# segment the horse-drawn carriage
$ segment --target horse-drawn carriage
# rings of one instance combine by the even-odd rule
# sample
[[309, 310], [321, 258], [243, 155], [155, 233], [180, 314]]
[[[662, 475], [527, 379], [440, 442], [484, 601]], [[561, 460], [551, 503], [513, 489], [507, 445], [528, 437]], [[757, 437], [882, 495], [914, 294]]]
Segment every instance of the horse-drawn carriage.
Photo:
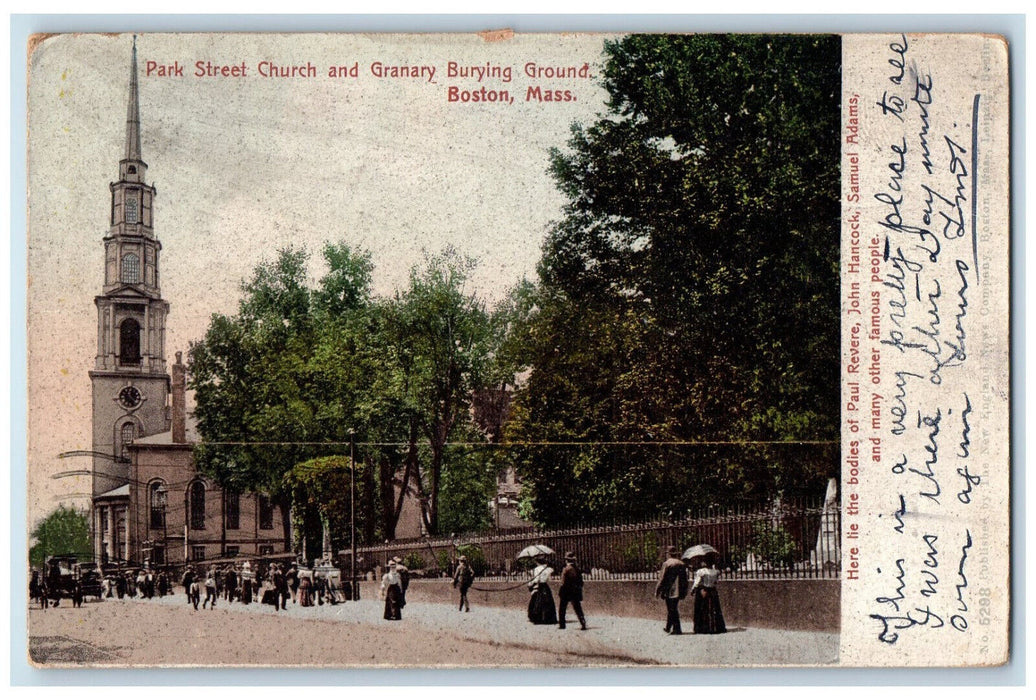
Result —
[[35, 590], [31, 592], [33, 598], [40, 599], [44, 596], [56, 605], [63, 599], [81, 599], [88, 595], [101, 598], [101, 576], [94, 562], [79, 563], [75, 555], [55, 555], [46, 560], [41, 576], [35, 579]]

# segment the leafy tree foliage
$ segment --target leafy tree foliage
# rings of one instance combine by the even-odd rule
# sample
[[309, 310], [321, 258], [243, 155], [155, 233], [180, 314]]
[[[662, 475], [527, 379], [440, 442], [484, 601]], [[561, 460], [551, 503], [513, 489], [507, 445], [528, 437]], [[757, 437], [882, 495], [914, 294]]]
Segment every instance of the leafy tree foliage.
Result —
[[563, 217], [549, 232], [540, 266], [541, 285], [525, 308], [531, 309], [524, 362], [532, 370], [517, 398], [508, 436], [514, 442], [622, 443], [528, 447], [518, 458], [536, 518], [552, 524], [623, 515], [677, 514], [689, 507], [718, 500], [822, 485], [824, 475], [837, 470], [837, 448], [772, 443], [838, 440], [838, 118], [840, 42], [836, 36], [632, 36], [607, 44], [603, 83], [610, 96], [608, 113], [589, 126], [575, 126], [568, 150], [552, 152], [551, 172], [568, 201]]
[[[416, 484], [428, 531], [437, 532], [444, 476], [459, 470], [448, 482], [447, 502], [465, 512], [460, 521], [471, 521], [472, 509], [458, 494], [473, 494], [486, 485], [484, 479], [471, 488], [459, 472], [471, 472], [464, 459], [446, 455], [446, 445], [456, 434], [470, 435], [470, 396], [482, 383], [494, 338], [488, 313], [479, 299], [463, 291], [473, 262], [449, 250], [413, 270], [408, 287], [389, 299], [371, 294], [373, 266], [368, 253], [329, 243], [321, 252], [330, 271], [311, 289], [307, 281], [307, 253], [287, 248], [272, 262], [261, 264], [244, 287], [237, 316], [214, 315], [204, 339], [190, 347], [191, 386], [195, 391], [199, 429], [205, 441], [195, 449], [197, 464], [221, 483], [238, 488], [271, 492], [283, 509], [287, 540], [288, 507], [295, 501], [302, 524], [328, 520], [334, 537], [343, 537], [341, 483], [349, 480], [347, 446], [352, 438], [359, 446], [356, 451], [358, 488], [362, 488], [360, 531], [364, 542], [394, 538], [405, 492], [397, 484]], [[485, 509], [489, 495], [481, 494], [473, 500]]]
[[88, 514], [84, 511], [62, 505], [53, 511], [32, 530], [30, 537], [33, 542], [29, 551], [30, 566], [41, 567], [49, 556], [72, 554], [83, 560], [89, 560], [93, 555], [93, 551]]

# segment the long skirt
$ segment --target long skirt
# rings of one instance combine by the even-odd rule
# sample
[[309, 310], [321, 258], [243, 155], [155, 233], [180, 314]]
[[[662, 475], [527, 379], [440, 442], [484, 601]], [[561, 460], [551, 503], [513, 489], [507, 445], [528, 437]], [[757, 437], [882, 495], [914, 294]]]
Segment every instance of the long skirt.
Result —
[[298, 590], [298, 598], [300, 606], [309, 607], [314, 605], [312, 592], [312, 588], [308, 579], [303, 579]]
[[528, 620], [534, 624], [558, 624], [557, 614], [553, 596], [548, 585], [542, 582], [536, 586], [532, 592], [528, 606]]
[[393, 584], [388, 587], [385, 594], [385, 598], [384, 619], [389, 620], [401, 620], [401, 605], [400, 607], [402, 592], [398, 585]]
[[715, 634], [727, 632], [721, 609], [718, 594], [715, 588], [699, 588], [694, 591], [694, 634]]

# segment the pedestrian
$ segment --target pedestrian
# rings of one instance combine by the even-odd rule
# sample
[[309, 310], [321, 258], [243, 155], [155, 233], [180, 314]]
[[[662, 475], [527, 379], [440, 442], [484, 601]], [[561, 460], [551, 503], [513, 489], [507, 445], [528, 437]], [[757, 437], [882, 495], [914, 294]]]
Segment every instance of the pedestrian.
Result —
[[687, 567], [678, 557], [678, 550], [670, 545], [667, 550], [667, 558], [663, 566], [655, 591], [655, 596], [665, 600], [667, 612], [666, 624], [664, 630], [667, 634], [680, 635], [682, 632], [678, 608], [680, 600], [686, 597], [688, 590], [688, 580]]
[[569, 602], [580, 623], [581, 630], [588, 630], [581, 604], [583, 597], [583, 589], [584, 585], [582, 573], [578, 566], [573, 552], [566, 552], [565, 557], [566, 564], [562, 572], [559, 593], [558, 619], [560, 629], [566, 629], [566, 610]]
[[81, 579], [75, 578], [72, 584], [71, 596], [73, 608], [81, 608], [83, 601], [83, 589]]
[[163, 571], [158, 578], [158, 592], [160, 597], [164, 597], [170, 593], [169, 576]]
[[397, 570], [397, 563], [393, 560], [388, 561], [388, 571], [383, 575], [381, 586], [381, 594], [385, 601], [384, 612], [384, 619], [389, 620], [401, 620], [401, 614], [402, 582]]
[[230, 567], [226, 573], [224, 580], [226, 589], [225, 597], [228, 602], [233, 602], [237, 596], [238, 582], [237, 574], [234, 568]]
[[536, 556], [537, 565], [533, 570], [528, 586], [530, 593], [528, 608], [528, 620], [534, 624], [557, 624], [556, 610], [552, 593], [548, 583], [554, 569], [547, 565], [543, 556]]
[[118, 599], [122, 599], [127, 593], [127, 578], [124, 572], [120, 572], [116, 580], [116, 591]]
[[274, 589], [276, 593], [277, 604], [275, 604], [275, 609], [280, 610], [286, 610], [286, 603], [290, 595], [287, 579], [281, 565], [275, 565], [272, 576], [272, 581]]
[[202, 608], [205, 609], [208, 603], [211, 601], [211, 609], [215, 608], [218, 595], [216, 579], [217, 575], [215, 570], [210, 568], [207, 573], [205, 580], [206, 595], [205, 600], [202, 604]]
[[727, 632], [719, 601], [716, 585], [720, 573], [716, 566], [717, 557], [713, 552], [706, 556], [705, 564], [695, 572], [691, 595], [694, 602], [694, 634], [717, 634]]
[[201, 584], [197, 579], [193, 579], [189, 585], [188, 592], [189, 601], [193, 606], [194, 610], [198, 610], [200, 599], [200, 590]]
[[458, 588], [460, 592], [460, 596], [459, 611], [470, 612], [469, 602], [467, 595], [468, 591], [473, 583], [474, 577], [474, 573], [473, 569], [468, 563], [466, 555], [461, 555], [458, 560], [458, 564], [453, 577], [453, 587]]
[[188, 604], [191, 604], [193, 600], [192, 596], [191, 587], [195, 580], [195, 575], [191, 567], [187, 567], [184, 572], [181, 579], [181, 585], [183, 585], [187, 599]]
[[298, 601], [300, 606], [305, 607], [311, 607], [314, 605], [313, 600], [313, 584], [311, 578], [308, 574], [302, 574], [300, 577], [298, 593]]
[[403, 560], [398, 557], [394, 557], [393, 560], [396, 564], [396, 571], [400, 578], [401, 582], [401, 593], [400, 608], [405, 607], [406, 603], [406, 596], [410, 580], [410, 570], [403, 564]]
[[243, 568], [241, 575], [241, 592], [240, 601], [246, 605], [251, 604], [253, 597], [253, 584], [251, 572], [248, 568]]
[[285, 576], [287, 584], [290, 590], [292, 602], [297, 604], [297, 593], [300, 585], [298, 568], [296, 564], [292, 564]]
[[29, 588], [30, 602], [39, 602], [42, 589], [41, 578], [38, 570], [32, 568], [30, 577]]

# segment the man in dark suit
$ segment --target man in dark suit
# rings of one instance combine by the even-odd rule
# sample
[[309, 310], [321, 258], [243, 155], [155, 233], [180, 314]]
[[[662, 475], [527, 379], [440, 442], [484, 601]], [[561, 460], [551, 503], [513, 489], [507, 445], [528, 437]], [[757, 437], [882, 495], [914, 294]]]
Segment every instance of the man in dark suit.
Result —
[[587, 630], [585, 617], [581, 605], [583, 594], [583, 579], [582, 574], [577, 565], [575, 556], [573, 552], [567, 552], [565, 556], [566, 564], [562, 572], [559, 593], [559, 602], [558, 617], [560, 629], [566, 629], [566, 622], [565, 617], [567, 607], [570, 602], [581, 626], [581, 630]]
[[667, 558], [663, 565], [660, 577], [655, 590], [655, 596], [665, 600], [667, 611], [666, 625], [664, 629], [666, 633], [676, 635], [682, 634], [678, 606], [680, 601], [686, 597], [688, 590], [688, 578], [687, 567], [678, 557], [678, 550], [671, 546], [667, 550]]

